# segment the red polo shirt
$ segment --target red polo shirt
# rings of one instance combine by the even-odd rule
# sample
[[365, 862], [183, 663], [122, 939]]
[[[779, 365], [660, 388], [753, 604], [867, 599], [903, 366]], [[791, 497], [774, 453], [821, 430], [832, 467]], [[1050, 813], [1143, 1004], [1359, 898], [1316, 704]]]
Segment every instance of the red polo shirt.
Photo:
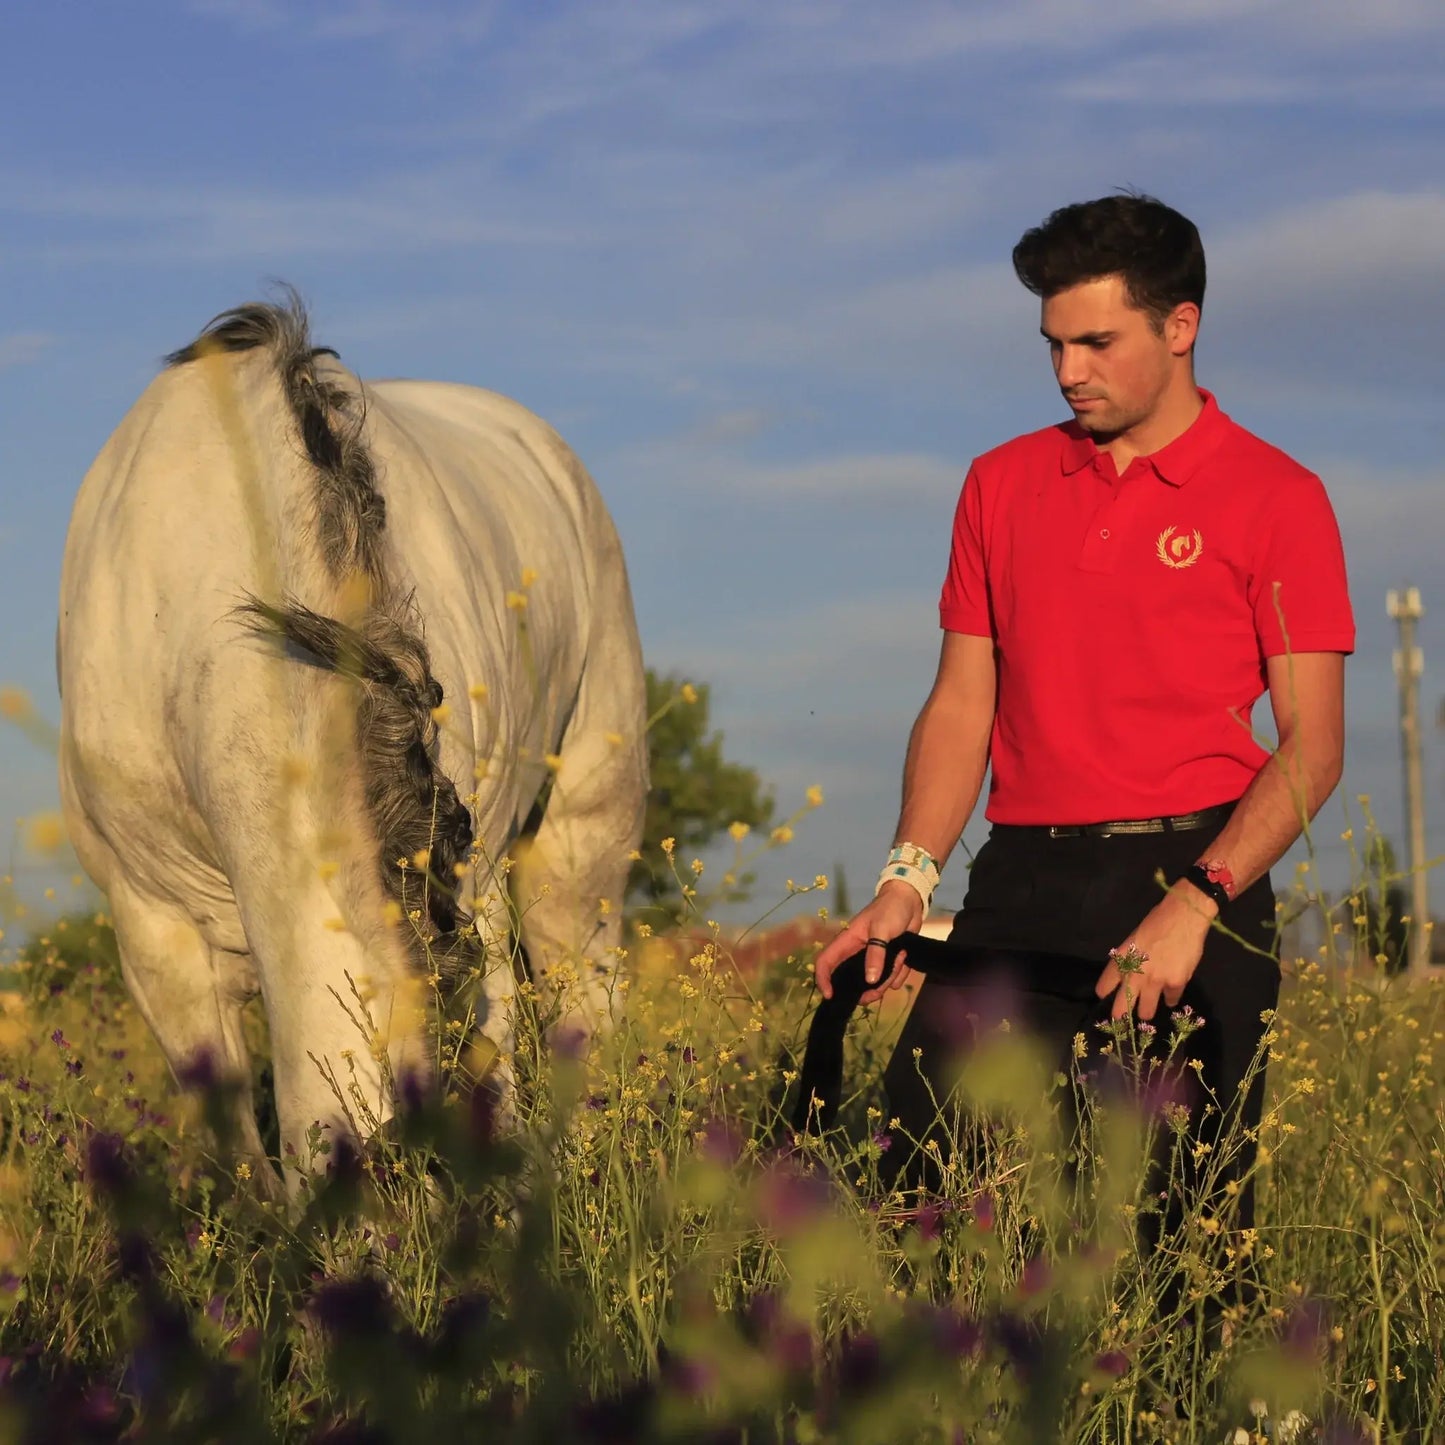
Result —
[[991, 750], [992, 780], [985, 816], [1000, 824], [1079, 823], [1183, 813], [1239, 797], [1268, 756], [1248, 731], [1252, 707], [1266, 690], [1265, 659], [1285, 652], [1354, 651], [1354, 628], [1338, 525], [1320, 478], [1231, 421], [1202, 388], [1203, 411], [1184, 434], [1149, 457], [1136, 458], [1122, 475], [1074, 422], [1024, 435], [976, 459], [967, 476], [956, 511], [951, 559], [939, 606], [944, 629], [995, 639], [998, 650], [998, 703]]

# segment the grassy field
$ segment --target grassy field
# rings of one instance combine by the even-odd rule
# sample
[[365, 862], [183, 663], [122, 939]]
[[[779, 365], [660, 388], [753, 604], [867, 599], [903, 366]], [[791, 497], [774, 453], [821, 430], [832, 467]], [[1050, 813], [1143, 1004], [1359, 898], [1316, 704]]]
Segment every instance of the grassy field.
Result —
[[[1133, 1249], [1143, 1148], [1169, 1122], [1099, 1097], [1091, 1117], [1089, 1161], [1073, 1191], [1061, 1186], [1040, 1064], [1016, 1036], [999, 1035], [968, 1072], [969, 1097], [994, 1120], [989, 1168], [969, 1178], [953, 1167], [929, 1205], [880, 1194], [876, 1170], [891, 1137], [876, 1086], [899, 1015], [870, 1012], [854, 1025], [842, 1127], [826, 1142], [791, 1137], [780, 1113], [812, 999], [806, 958], [788, 958], [744, 979], [715, 945], [687, 955], [664, 937], [634, 937], [619, 1032], [583, 1059], [543, 1054], [544, 994], [525, 990], [515, 1128], [498, 1128], [490, 1089], [472, 1078], [470, 1054], [447, 1067], [440, 1095], [410, 1097], [383, 1141], [287, 1164], [314, 1168], [294, 1212], [272, 1205], [204, 1126], [217, 1098], [176, 1090], [120, 983], [107, 929], [72, 919], [32, 950], [0, 1022], [0, 1437], [13, 1440], [424, 1441], [449, 1428], [465, 1439], [621, 1441], [1445, 1440], [1445, 1182], [1438, 1059], [1445, 1064], [1445, 989], [1350, 975], [1324, 962], [1288, 962], [1285, 995], [1268, 1035], [1270, 1100], [1260, 1135], [1257, 1230], [1243, 1236], [1226, 1217], [1194, 1217], [1149, 1260]], [[1243, 1271], [1259, 1280], [1258, 1297], [1229, 1312], [1221, 1338], [1199, 1328], [1207, 1303]], [[1178, 1311], [1162, 1317], [1156, 1303], [1165, 1269], [1190, 1281]]]

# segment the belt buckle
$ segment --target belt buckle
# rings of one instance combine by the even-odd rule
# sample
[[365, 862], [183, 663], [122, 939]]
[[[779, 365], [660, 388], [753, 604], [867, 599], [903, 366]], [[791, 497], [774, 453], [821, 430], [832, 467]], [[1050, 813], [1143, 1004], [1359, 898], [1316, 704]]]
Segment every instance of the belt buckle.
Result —
[[1077, 825], [1049, 825], [1049, 839], [1056, 839], [1066, 837], [1080, 836], [1082, 829]]

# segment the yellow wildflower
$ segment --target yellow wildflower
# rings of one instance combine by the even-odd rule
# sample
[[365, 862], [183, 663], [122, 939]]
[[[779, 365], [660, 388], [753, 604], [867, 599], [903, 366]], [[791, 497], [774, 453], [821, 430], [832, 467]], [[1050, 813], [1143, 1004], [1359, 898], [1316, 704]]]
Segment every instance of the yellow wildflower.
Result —
[[12, 721], [17, 721], [30, 715], [34, 709], [27, 694], [20, 689], [12, 687], [0, 688], [0, 715]]

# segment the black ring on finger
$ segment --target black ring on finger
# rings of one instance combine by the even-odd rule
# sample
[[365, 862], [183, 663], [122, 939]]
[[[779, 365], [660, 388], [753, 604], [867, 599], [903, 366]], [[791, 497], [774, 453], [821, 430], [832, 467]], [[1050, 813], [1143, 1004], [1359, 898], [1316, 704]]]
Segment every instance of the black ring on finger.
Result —
[[866, 939], [866, 946], [878, 946], [886, 948], [892, 941], [874, 937]]

